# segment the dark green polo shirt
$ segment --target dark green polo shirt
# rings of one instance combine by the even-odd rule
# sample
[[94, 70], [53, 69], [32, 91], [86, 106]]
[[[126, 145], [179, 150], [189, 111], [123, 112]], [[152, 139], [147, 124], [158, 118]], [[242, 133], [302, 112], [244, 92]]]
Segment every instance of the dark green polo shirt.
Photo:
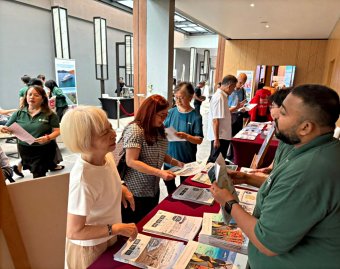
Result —
[[26, 86], [22, 88], [19, 90], [19, 97], [24, 97], [27, 90], [28, 90], [28, 86]]
[[[32, 118], [29, 114], [26, 106], [24, 108], [13, 113], [9, 120], [6, 124], [6, 126], [10, 126], [12, 123], [16, 122], [24, 129], [34, 137], [37, 138], [43, 136], [47, 134], [51, 134], [53, 128], [59, 128], [59, 121], [58, 116], [54, 113], [48, 115], [45, 113], [41, 112], [36, 115]], [[26, 142], [19, 140], [19, 144], [28, 145]], [[34, 146], [41, 146], [37, 142], [31, 145]]]
[[[339, 268], [340, 264], [340, 181], [339, 175], [340, 153], [340, 141], [333, 138], [331, 134], [326, 134], [315, 139], [309, 143], [298, 148], [291, 148], [291, 146], [282, 144], [280, 148], [285, 154], [278, 154], [278, 160], [272, 172], [260, 189], [257, 196], [257, 203], [253, 214], [258, 220], [254, 230], [258, 240], [266, 247], [279, 255], [270, 258], [258, 251], [254, 245], [250, 242], [248, 251], [250, 267], [254, 269], [285, 269], [297, 268], [301, 269], [308, 268]], [[291, 150], [285, 150], [288, 146]]]

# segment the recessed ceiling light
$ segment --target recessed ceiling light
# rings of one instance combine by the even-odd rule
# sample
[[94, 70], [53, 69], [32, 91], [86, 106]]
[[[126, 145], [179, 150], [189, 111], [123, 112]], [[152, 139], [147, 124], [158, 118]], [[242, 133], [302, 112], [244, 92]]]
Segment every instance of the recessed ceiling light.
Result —
[[264, 27], [269, 28], [270, 26], [268, 24]]
[[250, 6], [253, 7], [256, 5], [253, 3], [251, 3]]

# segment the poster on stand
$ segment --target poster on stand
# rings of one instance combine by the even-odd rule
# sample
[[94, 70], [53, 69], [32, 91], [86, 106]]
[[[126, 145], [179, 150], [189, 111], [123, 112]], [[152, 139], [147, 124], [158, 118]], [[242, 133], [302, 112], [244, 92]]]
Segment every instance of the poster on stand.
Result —
[[247, 76], [247, 80], [244, 86], [245, 91], [246, 89], [246, 94], [248, 102], [250, 101], [254, 94], [253, 93], [253, 89], [254, 73], [253, 71], [245, 70], [238, 70], [237, 73], [237, 77], [238, 77], [240, 73], [245, 73]]
[[63, 92], [66, 97], [66, 100], [69, 106], [74, 107], [78, 104], [77, 95], [76, 72], [75, 64], [75, 60], [73, 59], [61, 59], [55, 58], [55, 63], [56, 81], [59, 87]]

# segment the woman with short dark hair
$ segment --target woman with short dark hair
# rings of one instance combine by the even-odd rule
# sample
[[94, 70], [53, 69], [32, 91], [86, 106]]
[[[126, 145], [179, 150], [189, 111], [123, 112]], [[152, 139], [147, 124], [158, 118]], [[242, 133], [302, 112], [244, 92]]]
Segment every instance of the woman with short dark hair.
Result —
[[[194, 89], [191, 83], [187, 82], [181, 82], [176, 87], [174, 91], [175, 101], [176, 99], [176, 107], [169, 110], [169, 114], [164, 122], [165, 127], [172, 127], [177, 131], [176, 135], [180, 138], [185, 139], [185, 141], [181, 141], [169, 142], [167, 153], [182, 162], [187, 163], [196, 161], [197, 144], [201, 144], [203, 140], [202, 119], [201, 115], [197, 113], [190, 105], [192, 99], [194, 94]], [[165, 181], [166, 186], [169, 194], [173, 192], [176, 188], [175, 180], [171, 180], [169, 181]], [[164, 164], [164, 168], [169, 169], [171, 165]], [[181, 183], [184, 181], [185, 177], [181, 177]]]

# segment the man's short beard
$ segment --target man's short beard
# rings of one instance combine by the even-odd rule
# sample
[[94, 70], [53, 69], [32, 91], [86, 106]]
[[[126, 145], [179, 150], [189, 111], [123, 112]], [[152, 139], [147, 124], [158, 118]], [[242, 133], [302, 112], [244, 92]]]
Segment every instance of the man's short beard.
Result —
[[285, 134], [281, 132], [280, 131], [278, 127], [278, 123], [276, 118], [275, 121], [276, 126], [275, 131], [275, 135], [278, 139], [287, 144], [292, 145], [293, 145], [301, 143], [301, 139], [294, 133], [293, 132], [290, 134]]

